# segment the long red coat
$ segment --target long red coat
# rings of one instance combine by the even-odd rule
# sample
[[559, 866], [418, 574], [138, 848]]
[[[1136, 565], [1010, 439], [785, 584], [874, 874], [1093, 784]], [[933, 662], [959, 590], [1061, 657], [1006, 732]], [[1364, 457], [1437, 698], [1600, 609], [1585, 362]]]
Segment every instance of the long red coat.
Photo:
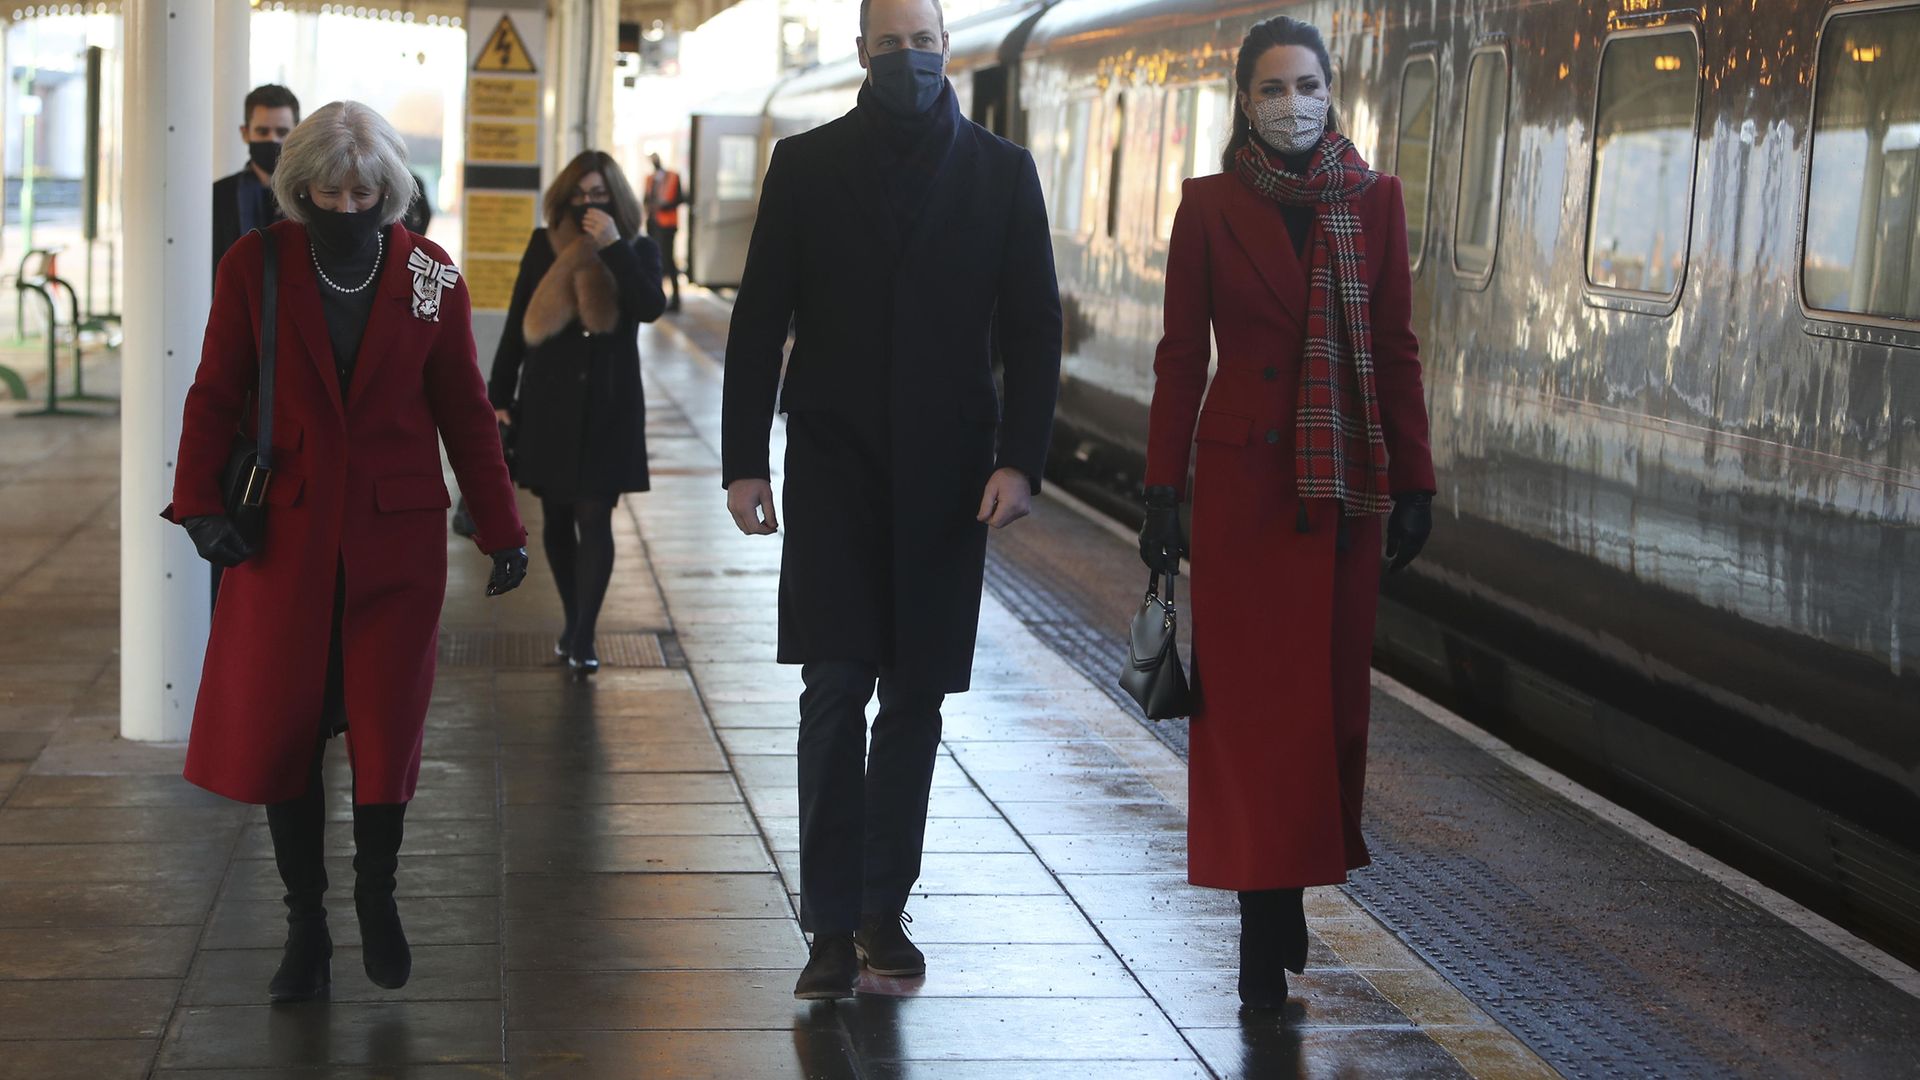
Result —
[[[1156, 354], [1146, 482], [1185, 491], [1194, 446], [1190, 604], [1194, 665], [1202, 703], [1190, 726], [1189, 876], [1196, 885], [1244, 891], [1338, 883], [1369, 860], [1360, 830], [1369, 701], [1369, 669], [1381, 560], [1381, 518], [1349, 518], [1350, 550], [1337, 551], [1334, 502], [1309, 501], [1310, 532], [1300, 533], [1293, 457], [1295, 404], [1309, 305], [1307, 256], [1297, 256], [1278, 206], [1229, 173], [1187, 181], [1173, 230], [1166, 273], [1165, 334]], [[1399, 180], [1383, 175], [1355, 205], [1365, 238], [1378, 394], [1393, 493], [1434, 490], [1417, 342], [1411, 327], [1411, 291], [1404, 212]], [[1219, 346], [1218, 368], [1209, 390], [1210, 329]]]
[[[488, 552], [525, 545], [494, 417], [477, 364], [465, 280], [444, 291], [437, 322], [415, 314], [409, 257], [415, 248], [450, 266], [444, 251], [397, 224], [387, 229], [385, 262], [348, 393], [342, 397], [305, 229], [284, 221], [272, 227], [280, 255], [274, 457], [264, 553], [223, 574], [184, 768], [187, 780], [227, 797], [251, 803], [279, 802], [301, 794], [320, 728], [338, 566], [345, 567], [346, 591], [342, 632], [348, 737], [358, 803], [404, 802], [413, 797], [434, 670], [447, 567], [447, 506], [438, 441], [442, 438], [477, 525], [477, 546]], [[186, 402], [171, 516], [174, 520], [223, 513], [219, 477], [234, 435], [255, 387], [263, 250], [250, 233], [221, 260], [200, 365]]]

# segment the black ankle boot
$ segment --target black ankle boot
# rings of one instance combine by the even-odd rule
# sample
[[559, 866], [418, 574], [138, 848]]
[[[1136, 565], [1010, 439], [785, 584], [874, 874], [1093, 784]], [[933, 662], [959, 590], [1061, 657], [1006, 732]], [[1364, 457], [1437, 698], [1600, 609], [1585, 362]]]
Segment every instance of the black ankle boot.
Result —
[[267, 816], [276, 862], [286, 893], [288, 931], [281, 962], [269, 984], [269, 1001], [276, 1004], [306, 1001], [329, 993], [332, 944], [327, 926], [324, 896], [328, 883], [323, 857], [324, 799], [317, 786], [300, 799], [267, 806]]
[[403, 835], [404, 802], [394, 804], [354, 805], [354, 820], [356, 881], [354, 891], [355, 906], [361, 930], [364, 968], [370, 980], [386, 990], [404, 987], [410, 977], [411, 957], [395, 902], [397, 858]]
[[1239, 995], [1246, 1008], [1279, 1010], [1287, 1002], [1286, 970], [1297, 972], [1303, 970], [1306, 950], [1306, 934], [1301, 889], [1282, 889], [1239, 892], [1241, 920]]

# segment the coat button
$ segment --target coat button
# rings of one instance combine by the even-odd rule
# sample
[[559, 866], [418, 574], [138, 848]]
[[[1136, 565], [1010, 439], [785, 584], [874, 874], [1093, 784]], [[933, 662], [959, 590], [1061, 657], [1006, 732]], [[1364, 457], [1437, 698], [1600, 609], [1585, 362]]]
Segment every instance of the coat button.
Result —
[[1275, 381], [1280, 376], [1277, 367], [1269, 366], [1263, 369], [1262, 374], [1263, 379], [1267, 381]]
[[1277, 444], [1280, 439], [1280, 431], [1277, 429], [1269, 429], [1266, 433], [1265, 440], [1269, 445]]

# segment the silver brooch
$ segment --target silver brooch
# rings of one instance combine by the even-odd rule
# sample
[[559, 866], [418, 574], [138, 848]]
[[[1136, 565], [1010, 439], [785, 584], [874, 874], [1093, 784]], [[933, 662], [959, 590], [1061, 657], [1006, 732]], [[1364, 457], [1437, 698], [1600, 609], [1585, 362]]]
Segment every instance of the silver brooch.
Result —
[[418, 247], [410, 252], [408, 267], [413, 275], [412, 301], [413, 313], [416, 317], [428, 321], [439, 321], [443, 290], [452, 287], [459, 279], [459, 271], [453, 266], [437, 261]]

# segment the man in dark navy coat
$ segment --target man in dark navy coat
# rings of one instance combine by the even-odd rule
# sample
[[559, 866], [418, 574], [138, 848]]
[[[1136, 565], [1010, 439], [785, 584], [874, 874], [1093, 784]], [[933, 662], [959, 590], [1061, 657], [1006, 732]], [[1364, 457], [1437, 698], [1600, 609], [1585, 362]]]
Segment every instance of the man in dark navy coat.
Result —
[[[1057, 393], [1062, 319], [1041, 189], [1031, 155], [963, 118], [944, 73], [948, 42], [937, 0], [869, 0], [862, 4], [860, 58], [869, 75], [852, 113], [774, 147], [726, 352], [723, 464], [729, 511], [744, 533], [769, 535], [779, 528], [770, 481], [769, 432], [777, 404], [787, 415], [784, 547], [779, 609], [779, 661], [803, 665], [799, 746], [802, 922], [815, 936], [797, 998], [849, 997], [861, 963], [879, 975], [921, 975], [926, 962], [903, 928], [905, 902], [917, 878], [944, 695], [969, 688], [988, 532], [1025, 516], [1040, 485]], [[879, 704], [868, 749], [865, 710], [877, 687]], [[1004, 408], [992, 372], [995, 349], [1004, 363]], [[791, 326], [795, 338], [781, 386], [782, 359]]]
[[236, 173], [217, 180], [213, 186], [213, 264], [216, 270], [220, 261], [233, 244], [255, 228], [264, 228], [283, 218], [271, 193], [271, 176], [278, 162], [281, 146], [301, 119], [298, 99], [286, 86], [265, 84], [251, 90], [243, 101], [244, 122], [239, 130], [249, 149], [249, 163]]

